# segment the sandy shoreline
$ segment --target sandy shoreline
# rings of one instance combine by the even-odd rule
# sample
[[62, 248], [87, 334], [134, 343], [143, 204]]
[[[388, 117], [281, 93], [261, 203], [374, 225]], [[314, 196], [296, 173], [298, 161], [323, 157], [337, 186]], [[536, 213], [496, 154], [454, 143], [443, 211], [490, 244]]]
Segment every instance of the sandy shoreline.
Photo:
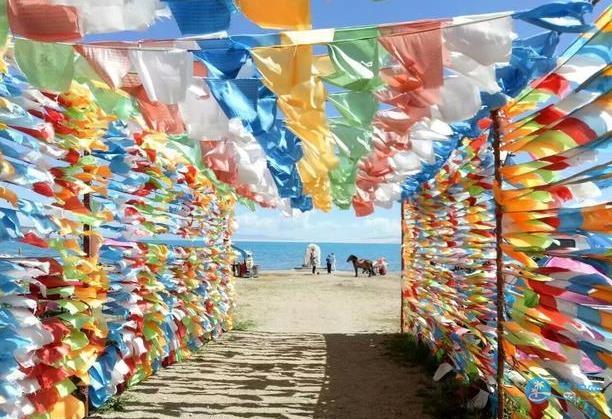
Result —
[[236, 300], [236, 317], [238, 321], [248, 321], [253, 323], [251, 329], [259, 331], [270, 331], [290, 333], [341, 333], [380, 332], [391, 333], [399, 331], [400, 296], [401, 291], [399, 274], [370, 277], [363, 275], [355, 278], [353, 273], [344, 271], [329, 275], [322, 272], [318, 275], [313, 275], [308, 271], [282, 270], [284, 271], [262, 271], [257, 278], [235, 278]]
[[[293, 269], [266, 269], [259, 267], [259, 275], [267, 276], [286, 275], [299, 275], [304, 274], [312, 276], [311, 268]], [[332, 275], [346, 277], [344, 276], [355, 277], [355, 272], [350, 270], [338, 270], [332, 273]], [[401, 272], [390, 272], [386, 275], [381, 277], [376, 274], [376, 278], [396, 277], [400, 276]], [[319, 275], [327, 275], [327, 271], [325, 267], [322, 267], [318, 269]], [[360, 278], [366, 278], [369, 276], [360, 274]]]

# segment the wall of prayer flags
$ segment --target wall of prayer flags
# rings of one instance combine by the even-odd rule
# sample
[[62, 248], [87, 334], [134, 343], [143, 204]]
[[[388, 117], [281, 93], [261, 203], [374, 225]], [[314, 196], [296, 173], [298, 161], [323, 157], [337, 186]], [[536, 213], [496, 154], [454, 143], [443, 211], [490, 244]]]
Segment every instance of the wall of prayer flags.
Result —
[[86, 404], [96, 409], [114, 395], [153, 374], [158, 369], [182, 360], [204, 343], [231, 328], [232, 292], [230, 279], [232, 219], [235, 197], [194, 156], [182, 137], [149, 130], [132, 100], [120, 92], [100, 89], [95, 81], [69, 81], [69, 87], [61, 94], [35, 89], [13, 65], [0, 76], [0, 346], [0, 417], [60, 418], [85, 416]]
[[[503, 324], [507, 371], [503, 392], [517, 411], [532, 417], [555, 416], [601, 418], [612, 416], [610, 382], [612, 361], [611, 332], [612, 281], [610, 275], [612, 212], [610, 185], [611, 165], [610, 134], [612, 127], [609, 66], [612, 60], [610, 49], [611, 22], [609, 9], [600, 19], [561, 56], [557, 67], [544, 77], [534, 82], [511, 103], [506, 106], [501, 149], [507, 156], [502, 171], [504, 183], [498, 202], [503, 210], [503, 249], [507, 258], [504, 269], [506, 318]], [[538, 405], [529, 398], [529, 384], [542, 378], [550, 385], [552, 396]]]
[[[498, 114], [501, 162], [497, 169], [502, 181], [498, 188], [494, 182], [493, 131], [488, 141], [464, 138], [432, 180], [422, 185], [404, 206], [404, 326], [432, 348], [449, 367], [442, 372], [456, 371], [481, 391], [492, 393], [494, 404], [502, 402], [506, 417], [549, 417], [602, 418], [611, 416], [610, 335], [611, 294], [610, 261], [612, 214], [610, 187], [610, 89], [609, 68], [612, 57], [609, 47], [611, 25], [609, 8], [558, 60], [555, 67], [520, 91]], [[501, 390], [496, 389], [498, 345], [503, 345]], [[503, 253], [501, 269], [503, 283], [496, 284], [496, 242]], [[501, 214], [501, 236], [495, 236], [495, 208]], [[503, 311], [496, 311], [497, 295], [503, 295]], [[496, 331], [501, 323], [502, 335]]]
[[404, 205], [404, 240], [403, 255], [405, 265], [403, 299], [404, 327], [430, 346], [440, 357], [443, 353], [455, 370], [469, 380], [479, 382], [483, 390], [492, 392], [495, 381], [496, 322], [495, 237], [494, 203], [492, 190], [493, 160], [492, 152], [486, 132], [475, 139], [465, 138], [436, 176], [422, 187], [422, 191]]

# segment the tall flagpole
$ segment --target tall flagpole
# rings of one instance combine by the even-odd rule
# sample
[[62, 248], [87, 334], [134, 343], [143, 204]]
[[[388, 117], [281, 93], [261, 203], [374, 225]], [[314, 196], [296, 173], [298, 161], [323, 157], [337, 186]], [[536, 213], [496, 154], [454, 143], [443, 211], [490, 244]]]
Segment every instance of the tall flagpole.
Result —
[[[83, 226], [82, 249], [87, 259], [91, 259], [92, 255], [92, 241], [91, 236], [92, 226], [88, 223], [84, 223]], [[85, 417], [89, 416], [89, 387], [80, 379], [76, 382], [77, 390], [77, 396], [83, 403], [84, 407]], [[91, 211], [91, 201], [92, 197], [91, 193], [85, 193], [83, 196], [83, 206], [89, 211]], [[89, 151], [85, 151], [84, 156], [90, 155]]]
[[405, 322], [404, 317], [404, 305], [403, 296], [405, 281], [405, 272], [404, 249], [405, 244], [404, 241], [405, 237], [404, 233], [405, 211], [404, 199], [402, 197], [400, 206], [401, 214], [401, 243], [400, 248], [401, 270], [400, 281], [401, 279], [400, 290], [400, 333], [404, 333]]
[[491, 112], [491, 116], [493, 123], [493, 141], [494, 163], [494, 178], [495, 216], [496, 258], [496, 283], [497, 299], [496, 303], [497, 315], [497, 374], [496, 378], [498, 398], [498, 404], [497, 419], [503, 419], [504, 415], [504, 398], [503, 385], [505, 362], [505, 357], [503, 345], [504, 329], [503, 331], [504, 311], [504, 288], [502, 238], [502, 230], [503, 212], [501, 204], [498, 200], [501, 192], [502, 184], [501, 166], [502, 166], [500, 146], [501, 139], [500, 112], [498, 109]]

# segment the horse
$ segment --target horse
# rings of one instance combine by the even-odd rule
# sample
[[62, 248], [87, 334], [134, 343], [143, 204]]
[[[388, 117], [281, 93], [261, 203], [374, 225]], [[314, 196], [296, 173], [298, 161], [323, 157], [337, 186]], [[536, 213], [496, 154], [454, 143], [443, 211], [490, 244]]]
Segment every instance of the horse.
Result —
[[363, 272], [367, 272], [369, 277], [374, 275], [373, 261], [365, 259], [360, 259], [353, 255], [350, 255], [347, 259], [347, 263], [352, 262], [355, 272], [355, 277], [358, 277], [358, 270], [359, 268], [363, 269]]

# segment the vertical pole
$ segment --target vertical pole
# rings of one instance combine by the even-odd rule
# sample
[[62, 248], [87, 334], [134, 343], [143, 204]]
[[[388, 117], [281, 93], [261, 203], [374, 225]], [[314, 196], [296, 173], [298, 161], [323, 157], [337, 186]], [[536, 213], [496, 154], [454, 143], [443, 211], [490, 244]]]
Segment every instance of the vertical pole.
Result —
[[[77, 388], [77, 392], [76, 396], [83, 402], [84, 407], [85, 417], [89, 417], [89, 399], [88, 386], [84, 382], [79, 379], [76, 383]], [[91, 258], [92, 254], [92, 242], [90, 234], [92, 228], [90, 224], [83, 224], [83, 232], [84, 232], [82, 244], [83, 250], [87, 258]], [[86, 193], [83, 197], [83, 205], [87, 210], [91, 210], [91, 193]], [[89, 155], [89, 152], [85, 152], [84, 155]]]
[[[90, 258], [92, 255], [91, 246], [92, 242], [91, 241], [91, 236], [87, 233], [90, 233], [92, 228], [90, 224], [83, 224], [83, 230], [84, 233], [82, 245], [84, 254], [85, 253], [87, 258]], [[83, 197], [83, 204], [85, 208], [89, 211], [91, 211], [91, 193], [85, 193]], [[83, 156], [89, 156], [91, 153], [88, 151], [84, 151]]]
[[405, 324], [404, 315], [404, 307], [403, 298], [405, 282], [405, 274], [404, 247], [405, 243], [404, 242], [405, 237], [404, 233], [405, 213], [405, 207], [403, 198], [402, 198], [400, 207], [401, 213], [401, 244], [400, 248], [401, 268], [401, 273], [400, 278], [401, 282], [400, 291], [400, 333], [404, 333]]
[[[90, 258], [92, 255], [91, 244], [91, 237], [88, 233], [92, 231], [91, 225], [87, 224], [83, 224], [83, 232], [86, 233], [83, 237], [83, 243], [82, 241], [83, 250], [87, 258]], [[83, 199], [83, 203], [85, 207], [89, 210], [91, 210], [91, 193], [85, 193]]]
[[504, 415], [504, 404], [503, 383], [505, 363], [505, 357], [503, 344], [504, 298], [503, 255], [502, 250], [502, 228], [503, 212], [500, 201], [498, 202], [502, 186], [501, 166], [502, 166], [500, 146], [501, 138], [500, 115], [499, 109], [491, 112], [491, 116], [493, 123], [493, 141], [494, 163], [494, 184], [493, 184], [495, 200], [495, 226], [496, 248], [496, 279], [497, 299], [496, 303], [497, 313], [497, 377], [496, 377], [498, 397], [498, 406], [497, 419], [503, 419]]

